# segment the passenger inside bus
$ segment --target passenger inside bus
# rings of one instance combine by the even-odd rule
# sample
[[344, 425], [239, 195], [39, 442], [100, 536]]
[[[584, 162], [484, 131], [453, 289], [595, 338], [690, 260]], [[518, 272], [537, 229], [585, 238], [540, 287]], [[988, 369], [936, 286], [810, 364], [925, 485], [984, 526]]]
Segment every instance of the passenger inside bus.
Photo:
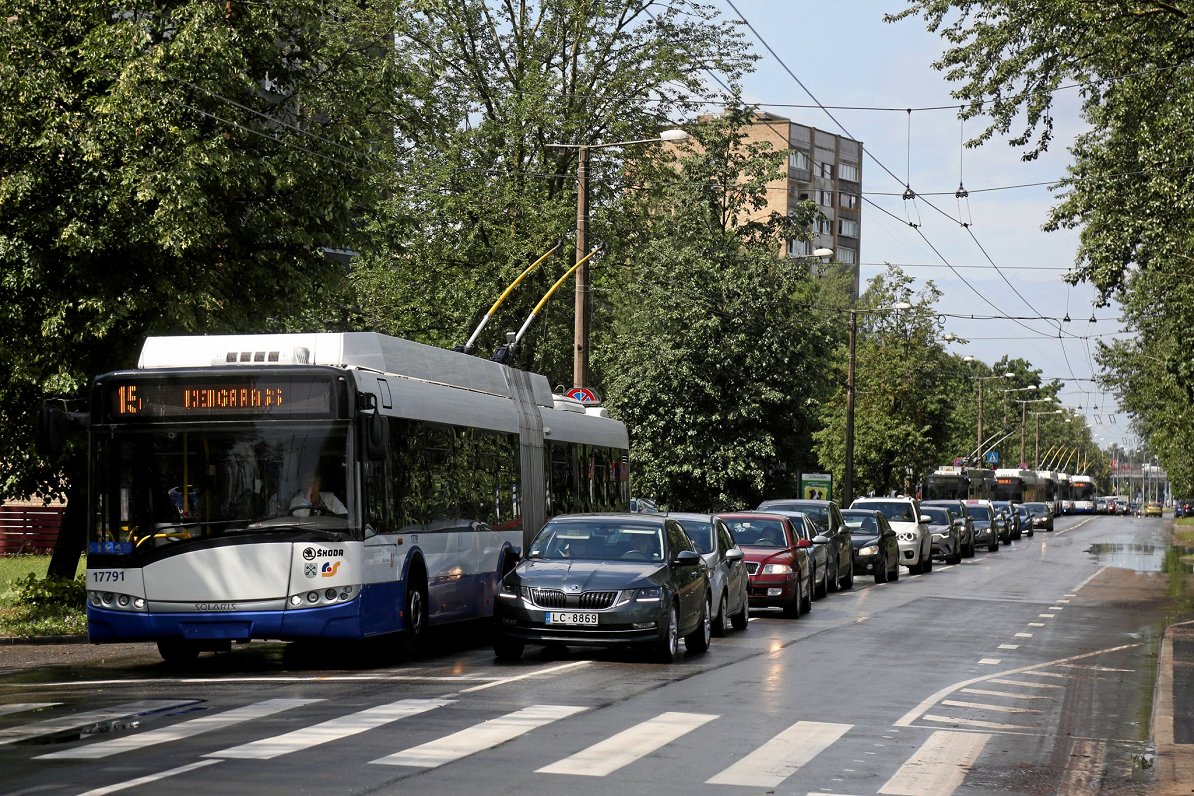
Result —
[[334, 492], [322, 490], [322, 473], [317, 470], [306, 475], [302, 482], [304, 486], [295, 494], [290, 503], [290, 515], [299, 517], [333, 515], [342, 516], [347, 516], [348, 512], [347, 508]]

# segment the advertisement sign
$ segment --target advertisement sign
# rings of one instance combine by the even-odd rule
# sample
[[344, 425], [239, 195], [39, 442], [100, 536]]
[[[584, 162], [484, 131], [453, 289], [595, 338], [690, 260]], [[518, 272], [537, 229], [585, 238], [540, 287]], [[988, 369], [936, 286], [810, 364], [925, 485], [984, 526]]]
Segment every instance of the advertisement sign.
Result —
[[800, 494], [803, 499], [828, 500], [833, 500], [832, 487], [832, 475], [825, 473], [803, 473], [800, 480]]

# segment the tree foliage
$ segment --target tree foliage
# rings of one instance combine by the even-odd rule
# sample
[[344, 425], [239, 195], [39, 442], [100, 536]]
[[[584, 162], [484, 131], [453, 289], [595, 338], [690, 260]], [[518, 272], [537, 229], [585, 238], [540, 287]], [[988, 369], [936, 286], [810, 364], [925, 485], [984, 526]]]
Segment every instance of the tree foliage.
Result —
[[44, 394], [78, 398], [94, 374], [132, 364], [146, 334], [272, 330], [326, 313], [325, 302], [344, 306], [343, 270], [323, 249], [351, 247], [360, 206], [370, 203], [371, 172], [392, 157], [386, 101], [400, 81], [385, 47], [393, 11], [347, 7], [332, 17], [323, 3], [124, 3], [115, 15], [111, 4], [86, 0], [72, 4], [12, 2], [0, 24], [0, 279], [4, 298], [0, 308], [0, 471], [4, 496], [53, 495], [72, 480], [60, 480], [62, 462], [42, 462], [32, 454], [33, 413]]
[[989, 116], [989, 123], [972, 145], [1003, 133], [1031, 159], [1052, 144], [1055, 93], [1068, 84], [1080, 82], [1083, 114], [1090, 127], [1071, 144], [1073, 163], [1045, 228], [1080, 228], [1080, 244], [1071, 281], [1091, 281], [1104, 299], [1115, 298], [1123, 306], [1125, 324], [1139, 333], [1138, 343], [1103, 348], [1099, 358], [1123, 406], [1129, 407], [1140, 430], [1173, 438], [1156, 444], [1170, 470], [1187, 472], [1194, 466], [1194, 454], [1174, 430], [1191, 426], [1187, 408], [1194, 397], [1194, 348], [1183, 344], [1194, 317], [1194, 261], [1189, 254], [1194, 231], [1194, 81], [1194, 5], [1166, 0], [1066, 0], [1028, 4], [1009, 0], [910, 0], [906, 9], [889, 20], [921, 15], [948, 45], [936, 66], [961, 85], [954, 94], [965, 102], [963, 117]]
[[607, 376], [607, 401], [631, 428], [634, 488], [677, 509], [722, 509], [756, 505], [763, 497], [795, 493], [797, 473], [816, 464], [809, 451], [818, 405], [827, 392], [832, 335], [828, 323], [807, 308], [812, 289], [807, 265], [776, 256], [785, 240], [806, 238], [816, 210], [807, 202], [793, 215], [763, 214], [768, 182], [782, 171], [785, 154], [744, 140], [751, 113], [733, 110], [694, 128], [694, 141], [677, 155], [633, 175], [646, 188], [629, 196], [618, 246], [612, 253], [621, 267], [609, 266], [607, 324], [596, 341], [597, 359]]

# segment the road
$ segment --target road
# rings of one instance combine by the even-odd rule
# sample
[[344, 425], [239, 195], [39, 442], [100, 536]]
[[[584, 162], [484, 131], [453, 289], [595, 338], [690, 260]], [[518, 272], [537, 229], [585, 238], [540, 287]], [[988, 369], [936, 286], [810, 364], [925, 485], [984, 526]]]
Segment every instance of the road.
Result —
[[853, 590], [827, 596], [799, 620], [756, 611], [747, 630], [714, 641], [711, 651], [662, 666], [633, 653], [576, 649], [549, 654], [532, 647], [520, 664], [496, 664], [477, 627], [466, 640], [444, 640], [432, 656], [404, 664], [366, 656], [348, 647], [299, 656], [282, 644], [254, 643], [180, 671], [168, 669], [147, 645], [0, 648], [0, 792], [8, 794], [281, 794], [462, 793], [525, 794], [957, 794], [1152, 793], [1150, 726], [1167, 579], [1161, 570], [1168, 520], [1071, 516], [1058, 520], [1056, 530], [933, 572], [880, 586], [859, 577]]

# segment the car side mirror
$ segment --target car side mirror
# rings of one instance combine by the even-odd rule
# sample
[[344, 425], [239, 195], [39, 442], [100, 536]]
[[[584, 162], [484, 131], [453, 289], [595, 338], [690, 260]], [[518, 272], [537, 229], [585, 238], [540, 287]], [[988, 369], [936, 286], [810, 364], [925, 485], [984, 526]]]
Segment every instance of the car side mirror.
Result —
[[829, 538], [822, 534], [818, 534], [812, 539], [812, 543], [817, 544], [826, 544], [829, 542]]
[[807, 539], [801, 539], [797, 541], [796, 548], [810, 548], [813, 544]]
[[686, 566], [699, 564], [703, 563], [703, 559], [699, 554], [694, 551], [688, 550], [682, 550], [674, 557], [673, 562], [678, 565], [682, 565]]
[[726, 554], [726, 560], [733, 563], [739, 562], [744, 559], [744, 552], [738, 547], [736, 546], [729, 549]]

